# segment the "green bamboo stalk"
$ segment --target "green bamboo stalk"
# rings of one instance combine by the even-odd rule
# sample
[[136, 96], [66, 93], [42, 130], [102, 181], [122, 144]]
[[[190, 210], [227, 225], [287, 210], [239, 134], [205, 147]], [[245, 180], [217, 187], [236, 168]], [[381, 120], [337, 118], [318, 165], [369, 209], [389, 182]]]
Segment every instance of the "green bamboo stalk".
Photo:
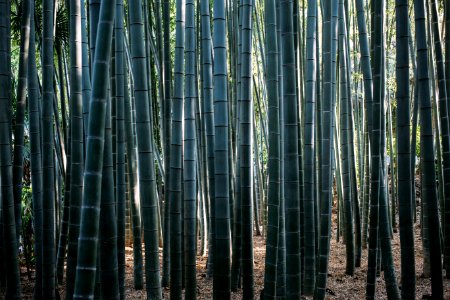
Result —
[[[215, 204], [214, 200], [215, 194], [215, 187], [214, 148], [214, 141], [215, 137], [214, 128], [214, 117], [213, 94], [212, 61], [211, 23], [210, 18], [210, 12], [209, 1], [203, 0], [200, 1], [201, 11], [201, 40], [202, 71], [203, 95], [203, 117], [205, 125], [207, 161], [208, 189], [207, 201], [204, 202], [209, 209], [213, 211]], [[209, 235], [208, 238], [208, 244], [210, 248], [214, 240], [215, 232], [215, 228], [211, 225], [210, 220], [206, 220]], [[208, 272], [212, 272], [211, 266], [213, 265], [213, 260], [212, 253], [209, 253], [208, 258]], [[205, 213], [209, 216], [209, 212], [207, 208]]]
[[[361, 263], [362, 248], [361, 243], [362, 236], [361, 235], [361, 222], [358, 186], [358, 172], [357, 167], [361, 166], [361, 162], [359, 160], [359, 155], [361, 151], [360, 147], [359, 122], [357, 121], [355, 127], [355, 114], [358, 118], [359, 112], [359, 107], [356, 101], [352, 101], [352, 82], [351, 78], [352, 70], [351, 62], [350, 37], [344, 40], [346, 55], [346, 63], [347, 67], [346, 71], [348, 96], [349, 102], [348, 112], [349, 116], [349, 129], [348, 131], [349, 137], [348, 141], [349, 145], [349, 162], [350, 174], [351, 202], [354, 226], [355, 260], [355, 267], [360, 267]], [[349, 36], [350, 28], [350, 16], [349, 5], [346, 1], [344, 4], [344, 15], [346, 20], [345, 25], [347, 36]], [[356, 146], [354, 146], [355, 140], [356, 142]]]
[[292, 0], [282, 0], [280, 4], [281, 40], [281, 45], [283, 72], [283, 95], [284, 135], [284, 188], [285, 206], [286, 214], [285, 218], [286, 226], [286, 299], [298, 299], [301, 295], [300, 291], [301, 281], [300, 233], [299, 212], [299, 177], [298, 144], [291, 141], [298, 141], [298, 121], [297, 98], [295, 90], [296, 83], [293, 30], [293, 24], [291, 16], [293, 12]]
[[[89, 33], [89, 45], [90, 61], [91, 69], [93, 69], [94, 65], [95, 53], [96, 45], [96, 41], [98, 29], [98, 25], [100, 13], [101, 0], [89, 0], [89, 24], [90, 28]], [[88, 106], [86, 113], [89, 114], [89, 108]]]
[[146, 280], [147, 296], [154, 299], [159, 299], [162, 297], [161, 292], [160, 274], [158, 253], [158, 207], [156, 193], [153, 148], [151, 143], [153, 136], [150, 126], [149, 106], [148, 97], [148, 83], [146, 71], [144, 40], [143, 42], [144, 32], [142, 14], [141, 1], [133, 0], [129, 2], [130, 33], [131, 43], [132, 70], [134, 81], [134, 92], [136, 104], [136, 124], [138, 153], [139, 173], [139, 185], [142, 204], [143, 220], [144, 225], [145, 257]]
[[[56, 283], [55, 278], [55, 248], [54, 244], [55, 238], [55, 234], [54, 229], [55, 225], [54, 190], [54, 164], [53, 151], [44, 151], [42, 156], [43, 178], [43, 218], [43, 295], [44, 299], [55, 299], [55, 287]], [[54, 144], [53, 133], [53, 101], [54, 97], [53, 82], [54, 71], [53, 62], [53, 37], [54, 15], [54, 5], [53, 1], [47, 0], [43, 2], [43, 33], [42, 56], [42, 72], [43, 80], [42, 85], [43, 93], [42, 116], [42, 145], [43, 149], [53, 149]]]
[[384, 152], [385, 142], [385, 127], [384, 88], [385, 65], [383, 52], [384, 46], [383, 31], [384, 33], [384, 2], [380, 2], [374, 7], [375, 19], [375, 25], [374, 65], [373, 73], [374, 77], [373, 108], [373, 143], [371, 143], [371, 151], [373, 166], [371, 180], [372, 180], [371, 193], [369, 245], [369, 266], [371, 273], [368, 273], [367, 290], [366, 296], [370, 298], [375, 296], [375, 289], [374, 275], [376, 275], [378, 239], [381, 251], [381, 255], [388, 297], [392, 299], [398, 299], [399, 295], [393, 262], [391, 243], [391, 234], [389, 226], [388, 207], [387, 207]]
[[450, 214], [448, 219], [446, 219], [445, 214], [446, 208], [444, 207], [449, 206], [450, 200], [450, 145], [449, 128], [448, 93], [446, 85], [445, 69], [440, 36], [437, 7], [436, 1], [430, 1], [431, 11], [432, 35], [434, 42], [434, 48], [436, 60], [437, 78], [438, 79], [439, 113], [440, 126], [442, 131], [442, 155], [443, 159], [442, 163], [443, 171], [443, 183], [439, 185], [444, 189], [444, 204], [441, 209], [444, 213], [443, 225], [444, 227], [444, 255], [445, 269], [449, 271], [445, 274], [450, 278]]
[[367, 126], [366, 124], [364, 131], [365, 131], [364, 136], [364, 140], [365, 140], [364, 144], [365, 149], [364, 150], [365, 154], [364, 155], [364, 178], [363, 182], [364, 186], [363, 190], [362, 213], [362, 248], [367, 250], [368, 236], [369, 214], [369, 207], [370, 185], [370, 171], [369, 148], [369, 138], [368, 133]]
[[125, 71], [124, 60], [124, 42], [123, 23], [124, 13], [123, 0], [116, 0], [115, 25], [115, 66], [116, 88], [115, 94], [116, 96], [116, 176], [115, 181], [117, 186], [115, 198], [117, 202], [117, 247], [119, 274], [119, 282], [120, 298], [125, 299], [125, 219], [126, 197], [125, 152], [125, 123], [124, 84]]
[[[444, 42], [444, 60], [445, 82], [447, 94], [446, 102], [447, 106], [447, 110], [448, 118], [450, 115], [450, 94], [450, 51], [447, 49], [450, 49], [450, 5], [448, 2], [444, 2], [444, 24], [443, 29], [445, 33]], [[444, 255], [444, 259], [446, 271], [446, 277], [450, 279], [450, 266], [447, 264], [450, 263], [450, 203], [446, 201], [444, 203]], [[449, 131], [450, 129], [450, 120], [449, 122]]]
[[84, 151], [84, 140], [82, 112], [83, 101], [82, 94], [82, 72], [81, 17], [81, 4], [79, 0], [70, 0], [70, 33], [71, 37], [70, 58], [70, 63], [71, 67], [70, 72], [70, 100], [71, 107], [70, 114], [71, 118], [70, 127], [71, 140], [70, 151], [71, 155], [70, 180], [70, 216], [69, 239], [67, 270], [66, 281], [66, 296], [69, 300], [73, 298], [77, 261], [77, 253], [79, 232], [80, 220], [80, 207], [82, 203], [83, 191]]
[[[96, 276], [96, 294], [99, 293], [102, 299], [119, 299], [120, 294], [119, 291], [120, 289], [118, 269], [118, 249], [117, 244], [118, 240], [117, 236], [116, 207], [114, 191], [113, 163], [112, 159], [111, 104], [108, 100], [106, 110], [104, 149], [102, 173], [100, 213], [100, 241], [98, 245], [97, 269]], [[120, 6], [116, 4], [116, 10]]]
[[43, 220], [42, 211], [42, 179], [41, 138], [39, 99], [39, 94], [37, 78], [35, 39], [34, 4], [34, 1], [29, 1], [30, 27], [30, 36], [28, 68], [28, 109], [30, 128], [29, 127], [30, 137], [31, 180], [33, 185], [32, 194], [33, 200], [34, 230], [35, 235], [34, 242], [34, 253], [36, 264], [35, 286], [34, 295], [35, 300], [42, 299], [42, 224]]
[[10, 117], [11, 107], [11, 92], [10, 55], [10, 40], [8, 24], [10, 19], [11, 9], [9, 1], [0, 1], [0, 85], [2, 88], [0, 92], [0, 175], [1, 173], [0, 187], [2, 198], [0, 205], [2, 206], [2, 215], [4, 246], [4, 254], [6, 258], [6, 297], [9, 299], [21, 299], [21, 294], [20, 279], [17, 243], [14, 210], [13, 179], [12, 168], [11, 145]]
[[97, 258], [97, 249], [99, 232], [100, 214], [101, 186], [102, 177], [100, 173], [103, 167], [103, 161], [107, 92], [108, 81], [105, 75], [109, 73], [109, 59], [111, 55], [111, 41], [112, 37], [114, 13], [115, 5], [109, 5], [105, 2], [101, 3], [99, 22], [96, 43], [96, 47], [105, 50], [96, 52], [94, 60], [93, 73], [93, 88], [90, 103], [90, 108], [86, 157], [83, 198], [81, 210], [81, 215], [80, 232], [78, 244], [77, 267], [73, 299], [82, 299], [94, 296]]
[[277, 295], [276, 291], [278, 256], [279, 240], [280, 198], [281, 194], [280, 187], [280, 126], [279, 117], [280, 115], [278, 71], [279, 67], [278, 59], [279, 53], [277, 39], [277, 18], [275, 1], [271, 0], [265, 0], [265, 17], [266, 43], [265, 43], [267, 59], [266, 71], [266, 82], [268, 93], [268, 118], [269, 140], [268, 154], [269, 158], [268, 165], [268, 217], [266, 251], [265, 263], [264, 292], [264, 299], [275, 299]]
[[350, 169], [351, 159], [350, 149], [353, 143], [350, 131], [352, 130], [350, 125], [351, 111], [351, 100], [348, 95], [347, 60], [345, 41], [347, 37], [346, 23], [344, 7], [344, 2], [341, 0], [339, 2], [339, 61], [340, 90], [339, 88], [340, 102], [339, 109], [340, 115], [339, 119], [340, 141], [340, 149], [342, 149], [340, 157], [341, 163], [341, 171], [342, 181], [344, 222], [345, 232], [346, 256], [346, 275], [354, 276], [355, 262], [354, 228], [353, 223], [353, 202], [355, 199], [352, 194], [351, 183], [352, 178]]
[[128, 83], [128, 76], [124, 76], [124, 83], [125, 119], [126, 141], [127, 165], [129, 170], [128, 175], [128, 187], [130, 196], [130, 200], [133, 237], [133, 266], [134, 288], [138, 290], [143, 289], [143, 272], [142, 249], [141, 211], [140, 199], [139, 195], [138, 184], [136, 152], [136, 144], [134, 140], [135, 136], [133, 129], [134, 118], [134, 113], [131, 109], [130, 97]]
[[163, 14], [164, 42], [164, 49], [163, 53], [164, 61], [163, 69], [164, 85], [164, 119], [163, 123], [164, 129], [164, 167], [166, 171], [165, 178], [164, 193], [165, 191], [164, 220], [163, 230], [164, 236], [162, 279], [162, 287], [169, 287], [170, 249], [170, 209], [169, 192], [170, 172], [168, 172], [170, 168], [171, 122], [171, 109], [172, 93], [171, 95], [172, 76], [170, 36], [170, 0], [164, 0], [162, 8]]
[[323, 125], [321, 129], [320, 156], [320, 175], [321, 177], [319, 182], [321, 198], [319, 208], [320, 224], [318, 262], [318, 270], [316, 282], [315, 298], [324, 300], [328, 273], [328, 266], [330, 246], [331, 220], [332, 191], [333, 183], [332, 171], [333, 157], [333, 141], [334, 105], [333, 92], [334, 88], [332, 82], [334, 70], [333, 67], [333, 61], [335, 58], [335, 27], [332, 15], [332, 12], [337, 9], [337, 1], [330, 2], [322, 2], [323, 18], [323, 40], [322, 44], [323, 66], [323, 82], [322, 89], [321, 118]]
[[65, 92], [65, 76], [63, 68], [63, 56], [61, 47], [58, 43], [55, 49], [58, 57], [58, 73], [60, 85], [60, 103], [62, 119], [61, 119], [64, 143], [67, 147], [66, 156], [66, 166], [64, 182], [64, 195], [63, 214], [61, 224], [61, 228], [59, 236], [57, 258], [56, 265], [57, 263], [57, 279], [59, 283], [63, 283], [65, 257], [66, 257], [68, 241], [68, 235], [70, 223], [70, 186], [71, 162], [70, 135], [68, 132], [66, 122], [66, 107], [65, 103], [66, 99]]
[[[316, 42], [317, 34], [316, 30], [317, 14], [317, 1], [313, 0], [308, 1], [306, 40], [306, 57], [305, 102], [304, 119], [304, 147], [303, 164], [305, 174], [315, 174], [315, 130], [314, 128], [315, 120], [316, 84], [316, 66], [317, 62], [316, 53]], [[316, 241], [314, 203], [315, 198], [314, 196], [316, 184], [314, 176], [304, 176], [304, 207], [305, 211], [304, 226], [305, 243], [304, 247], [305, 255], [305, 269], [304, 288], [303, 293], [306, 295], [313, 295], [315, 286], [316, 274]]]
[[430, 259], [432, 282], [432, 296], [436, 299], [443, 299], [443, 287], [441, 249], [439, 234], [440, 226], [439, 222], [436, 183], [434, 149], [429, 84], [428, 71], [427, 50], [425, 27], [425, 8], [424, 1], [415, 1], [414, 5], [416, 32], [417, 56], [417, 77], [419, 88], [420, 109], [421, 131], [421, 158], [422, 166], [421, 170], [422, 190], [424, 208], [428, 213], [428, 221], [430, 244]]
[[65, 61], [65, 56], [63, 50], [62, 52], [62, 47], [61, 43], [56, 43], [55, 48], [56, 54], [58, 58], [58, 74], [60, 86], [60, 97], [61, 121], [61, 125], [63, 133], [64, 143], [67, 148], [70, 153], [70, 146], [69, 141], [70, 135], [69, 133], [70, 125], [68, 129], [66, 118], [67, 118], [66, 103], [65, 104], [66, 98], [66, 90], [69, 95], [68, 78], [67, 72]]
[[240, 102], [240, 133], [240, 168], [242, 221], [241, 225], [242, 239], [242, 253], [241, 262], [242, 274], [243, 298], [248, 299], [252, 299], [254, 295], [253, 262], [253, 236], [252, 232], [253, 226], [252, 212], [253, 208], [252, 159], [252, 112], [253, 107], [252, 96], [252, 86], [251, 81], [252, 61], [251, 56], [252, 46], [251, 40], [252, 32], [252, 1], [243, 1], [241, 10], [242, 12], [241, 45], [241, 91], [239, 100]]
[[26, 92], [28, 65], [29, 47], [29, 33], [30, 29], [29, 4], [27, 0], [22, 3], [22, 10], [20, 36], [19, 66], [17, 82], [15, 118], [14, 133], [14, 137], [13, 172], [13, 182], [14, 208], [16, 224], [16, 236], [19, 243], [20, 240], [20, 234], [22, 226], [22, 205], [21, 207], [22, 195], [23, 160], [24, 138], [24, 125], [26, 102]]
[[182, 295], [182, 227], [181, 221], [182, 205], [182, 123], [183, 116], [184, 82], [184, 58], [185, 36], [185, 15], [184, 10], [185, 4], [185, 0], [180, 0], [176, 2], [176, 31], [174, 73], [174, 90], [172, 104], [172, 112], [170, 168], [169, 196], [170, 218], [170, 295], [171, 299], [181, 299]]
[[195, 74], [196, 65], [196, 53], [195, 24], [194, 20], [195, 16], [195, 8], [193, 0], [187, 0], [185, 8], [186, 12], [185, 34], [186, 38], [185, 51], [185, 87], [184, 112], [183, 171], [184, 211], [184, 265], [185, 287], [185, 299], [196, 299], [197, 288], [196, 273], [196, 213], [197, 207], [196, 203], [197, 197], [197, 178], [196, 174], [197, 154], [195, 116], [195, 109], [197, 98]]
[[231, 295], [230, 258], [231, 260], [230, 245], [230, 220], [229, 189], [230, 171], [228, 162], [230, 149], [229, 148], [229, 103], [227, 93], [227, 63], [226, 26], [226, 13], [224, 0], [214, 1], [213, 13], [213, 24], [214, 66], [213, 70], [214, 86], [213, 92], [214, 108], [214, 128], [215, 132], [214, 139], [214, 175], [215, 179], [214, 196], [214, 205], [211, 228], [214, 232], [213, 251], [214, 249], [213, 285], [213, 297], [216, 299], [229, 299]]
[[377, 264], [378, 237], [379, 233], [378, 227], [379, 213], [380, 181], [382, 160], [379, 154], [384, 150], [379, 148], [381, 142], [380, 131], [381, 123], [379, 119], [382, 114], [380, 110], [381, 87], [380, 76], [382, 50], [381, 45], [383, 23], [381, 23], [381, 17], [382, 3], [376, 3], [372, 9], [377, 15], [373, 17], [374, 26], [373, 27], [374, 35], [373, 49], [378, 50], [373, 52], [373, 62], [374, 84], [372, 112], [373, 123], [369, 130], [373, 132], [370, 137], [371, 168], [370, 205], [370, 209], [369, 238], [367, 282], [366, 289], [366, 299], [373, 299], [375, 296], [375, 291]]
[[357, 17], [359, 40], [359, 47], [361, 55], [360, 59], [361, 61], [361, 67], [363, 75], [364, 99], [364, 125], [365, 129], [364, 136], [366, 146], [364, 161], [365, 159], [364, 168], [364, 176], [363, 215], [362, 247], [366, 249], [367, 245], [368, 220], [369, 192], [370, 188], [369, 183], [370, 176], [369, 175], [370, 170], [369, 147], [372, 123], [372, 103], [373, 99], [372, 82], [372, 68], [370, 58], [368, 37], [365, 13], [364, 4], [364, 0], [355, 0], [355, 6]]
[[[82, 63], [82, 82], [83, 104], [83, 127], [85, 128], [84, 133], [84, 143], [86, 144], [88, 120], [89, 103], [92, 89], [91, 84], [91, 79], [89, 61], [89, 48], [87, 28], [86, 9], [85, 0], [80, 0], [81, 10], [81, 23]], [[91, 27], [96, 25], [90, 24]], [[91, 52], [91, 56], [95, 55]]]

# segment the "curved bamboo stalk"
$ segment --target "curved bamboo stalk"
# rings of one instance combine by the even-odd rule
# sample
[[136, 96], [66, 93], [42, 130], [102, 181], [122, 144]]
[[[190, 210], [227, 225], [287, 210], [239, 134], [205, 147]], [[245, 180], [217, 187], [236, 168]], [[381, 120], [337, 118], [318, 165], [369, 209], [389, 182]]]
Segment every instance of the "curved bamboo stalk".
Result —
[[77, 266], [75, 284], [73, 299], [83, 299], [94, 295], [96, 271], [100, 216], [101, 184], [102, 178], [101, 173], [103, 166], [104, 143], [106, 112], [107, 90], [108, 83], [107, 78], [104, 74], [108, 74], [109, 66], [109, 60], [111, 53], [111, 42], [112, 36], [115, 5], [109, 5], [105, 2], [101, 3], [98, 31], [98, 37], [96, 40], [96, 48], [100, 48], [105, 51], [97, 51], [95, 56], [93, 70], [93, 89], [90, 102], [90, 110], [88, 131], [86, 164], [84, 175], [84, 181], [85, 185], [83, 193], [83, 198], [81, 210], [80, 234], [78, 244]]

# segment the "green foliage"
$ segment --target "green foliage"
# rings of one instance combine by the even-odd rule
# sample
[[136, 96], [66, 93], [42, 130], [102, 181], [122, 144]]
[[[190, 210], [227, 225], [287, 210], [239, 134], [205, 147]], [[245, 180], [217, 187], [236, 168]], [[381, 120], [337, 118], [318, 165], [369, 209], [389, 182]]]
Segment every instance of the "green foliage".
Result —
[[25, 227], [25, 223], [31, 222], [33, 217], [32, 206], [32, 186], [24, 185], [22, 189], [22, 195], [21, 199], [22, 209], [22, 218], [24, 225]]
[[32, 201], [32, 187], [28, 185], [24, 185], [22, 188], [21, 203], [22, 225], [22, 231], [21, 248], [26, 256], [21, 256], [21, 266], [27, 262], [26, 260], [34, 264], [35, 262], [35, 256], [33, 246], [34, 240], [33, 218], [34, 220]]

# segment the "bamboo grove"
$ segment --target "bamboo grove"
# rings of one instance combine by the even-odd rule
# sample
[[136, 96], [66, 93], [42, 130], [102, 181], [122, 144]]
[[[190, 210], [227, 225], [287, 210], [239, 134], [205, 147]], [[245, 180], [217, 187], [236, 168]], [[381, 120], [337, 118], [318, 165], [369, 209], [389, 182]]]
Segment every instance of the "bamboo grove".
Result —
[[[166, 287], [171, 299], [197, 299], [200, 257], [206, 257], [206, 278], [212, 282], [212, 294], [206, 298], [228, 299], [238, 290], [243, 299], [275, 299], [326, 298], [328, 279], [332, 238], [345, 246], [345, 274], [352, 278], [358, 268], [364, 268], [366, 299], [377, 299], [377, 279], [382, 271], [388, 299], [416, 299], [416, 274], [431, 278], [431, 299], [444, 299], [444, 277], [450, 277], [450, 92], [450, 1], [424, 0], [173, 0], [0, 0], [0, 298], [21, 299], [27, 295], [22, 289], [24, 280], [33, 281], [33, 299], [126, 299], [126, 247], [131, 247], [133, 290], [145, 290], [146, 299], [162, 299]], [[262, 236], [265, 242], [263, 287], [255, 283], [255, 236]], [[400, 254], [393, 253], [393, 238], [399, 234]], [[417, 259], [422, 259], [423, 270], [416, 270]], [[400, 260], [400, 268], [395, 267], [394, 260]]]

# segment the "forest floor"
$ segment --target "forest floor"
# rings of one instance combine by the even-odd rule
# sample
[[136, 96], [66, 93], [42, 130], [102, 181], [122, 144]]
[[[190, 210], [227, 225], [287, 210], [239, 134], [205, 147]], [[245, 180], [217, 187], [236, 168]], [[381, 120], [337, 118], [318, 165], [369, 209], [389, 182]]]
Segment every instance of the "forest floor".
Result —
[[[354, 276], [345, 275], [345, 266], [346, 258], [345, 245], [341, 242], [336, 242], [336, 220], [333, 220], [330, 256], [327, 299], [365, 299], [367, 260], [367, 250], [363, 249], [362, 256], [361, 267], [356, 268]], [[420, 224], [418, 221], [414, 226], [415, 236], [416, 286], [416, 299], [431, 299], [426, 296], [431, 294], [431, 283], [429, 278], [423, 278], [423, 265], [422, 244], [420, 230]], [[255, 299], [259, 299], [261, 291], [263, 287], [264, 275], [265, 247], [265, 239], [261, 236], [254, 236], [254, 263]], [[197, 293], [198, 299], [212, 299], [212, 279], [206, 276], [207, 270], [206, 268], [207, 256], [197, 256]], [[133, 249], [130, 247], [126, 247], [126, 299], [146, 299], [145, 290], [138, 291], [133, 289]], [[396, 273], [398, 282], [400, 283], [400, 241], [398, 233], [394, 233], [392, 241], [392, 248]], [[32, 299], [32, 295], [34, 282], [26, 276], [26, 271], [23, 267], [22, 272], [23, 294], [23, 299]], [[377, 286], [376, 291], [377, 299], [387, 299], [383, 274], [381, 272], [381, 276], [377, 278]], [[445, 299], [450, 300], [450, 280], [444, 278]], [[232, 299], [242, 299], [242, 290], [232, 293]], [[164, 299], [169, 299], [170, 289], [164, 287], [163, 292]], [[64, 299], [64, 285], [60, 285], [60, 291], [61, 299]], [[333, 218], [336, 219], [336, 212], [333, 208]]]
[[[333, 225], [333, 236], [331, 240], [331, 246], [328, 285], [329, 292], [326, 299], [365, 299], [365, 293], [366, 273], [367, 267], [367, 250], [363, 250], [361, 267], [357, 268], [353, 277], [345, 275], [345, 245], [341, 242], [336, 242], [336, 233], [337, 229], [335, 223]], [[423, 261], [422, 250], [422, 245], [420, 235], [420, 226], [418, 222], [415, 225], [416, 272], [416, 298], [421, 300], [424, 295], [431, 295], [431, 283], [429, 278], [423, 278], [422, 273]], [[254, 236], [254, 255], [255, 297], [257, 300], [263, 287], [264, 275], [265, 243], [264, 238], [260, 236]], [[207, 256], [197, 256], [197, 269], [198, 299], [212, 299], [212, 279], [206, 277], [207, 272], [206, 267]], [[145, 291], [136, 291], [133, 287], [133, 253], [132, 248], [126, 247], [126, 299], [145, 299]], [[398, 282], [400, 282], [400, 247], [399, 234], [395, 233], [392, 241], [393, 255]], [[32, 299], [33, 283], [25, 275], [26, 271], [22, 269], [23, 299]], [[383, 273], [377, 279], [377, 299], [387, 299], [384, 281]], [[450, 280], [444, 279], [445, 299], [450, 299]], [[232, 292], [232, 299], [242, 299], [242, 291]], [[169, 299], [170, 290], [166, 287], [163, 291], [164, 299]], [[65, 299], [64, 295], [63, 286], [60, 286], [61, 299]]]

